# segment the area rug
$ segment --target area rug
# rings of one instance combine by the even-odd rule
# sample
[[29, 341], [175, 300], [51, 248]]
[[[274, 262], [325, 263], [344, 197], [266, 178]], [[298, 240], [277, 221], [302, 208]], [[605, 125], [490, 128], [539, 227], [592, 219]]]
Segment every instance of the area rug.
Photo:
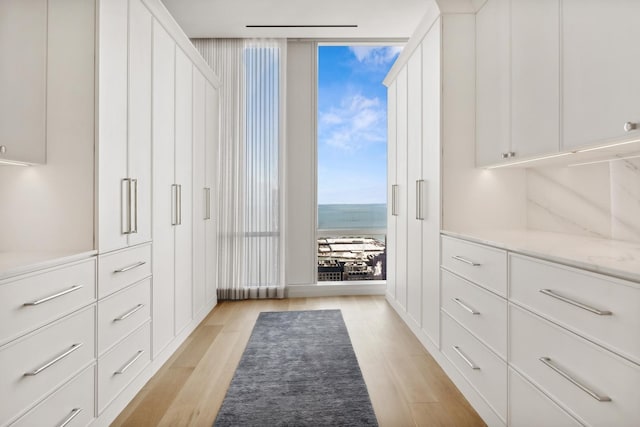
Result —
[[214, 424], [215, 427], [232, 426], [378, 426], [377, 422], [363, 378], [340, 310], [321, 310], [317, 311], [261, 312], [258, 318]]

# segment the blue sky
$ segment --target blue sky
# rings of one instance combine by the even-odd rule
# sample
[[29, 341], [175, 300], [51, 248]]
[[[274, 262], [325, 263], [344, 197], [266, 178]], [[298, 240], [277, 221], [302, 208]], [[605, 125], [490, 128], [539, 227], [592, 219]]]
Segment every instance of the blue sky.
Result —
[[386, 155], [387, 151], [386, 90], [382, 82], [400, 51], [401, 47], [347, 46], [319, 46], [318, 66], [318, 204], [355, 204], [386, 203]]

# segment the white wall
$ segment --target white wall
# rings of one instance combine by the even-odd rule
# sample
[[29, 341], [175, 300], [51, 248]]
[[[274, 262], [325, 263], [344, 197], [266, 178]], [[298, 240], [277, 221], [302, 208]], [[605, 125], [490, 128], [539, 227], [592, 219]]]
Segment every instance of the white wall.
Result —
[[287, 48], [287, 99], [286, 130], [287, 134], [286, 155], [286, 244], [286, 275], [287, 285], [315, 284], [317, 280], [316, 273], [316, 243], [317, 208], [316, 191], [316, 75], [317, 53], [316, 43], [307, 41], [289, 41]]
[[95, 18], [93, 1], [58, 0], [49, 4], [49, 15], [47, 89], [47, 161], [45, 165], [26, 167], [0, 166], [0, 251], [30, 251], [89, 250], [93, 248], [94, 190], [94, 30]]

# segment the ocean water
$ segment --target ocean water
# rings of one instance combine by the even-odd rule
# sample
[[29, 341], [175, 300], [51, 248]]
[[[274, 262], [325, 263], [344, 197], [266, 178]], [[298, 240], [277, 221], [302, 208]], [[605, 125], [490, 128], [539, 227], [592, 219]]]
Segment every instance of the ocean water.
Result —
[[386, 204], [325, 204], [323, 205], [318, 205], [318, 229], [386, 229], [387, 223], [387, 208]]

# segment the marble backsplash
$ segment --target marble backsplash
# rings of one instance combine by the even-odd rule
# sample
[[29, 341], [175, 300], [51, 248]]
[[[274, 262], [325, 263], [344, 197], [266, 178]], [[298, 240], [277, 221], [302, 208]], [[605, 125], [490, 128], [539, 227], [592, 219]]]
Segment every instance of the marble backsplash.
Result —
[[640, 242], [640, 158], [627, 159], [572, 167], [533, 168], [527, 170], [527, 228], [534, 230], [551, 231], [626, 241]]

